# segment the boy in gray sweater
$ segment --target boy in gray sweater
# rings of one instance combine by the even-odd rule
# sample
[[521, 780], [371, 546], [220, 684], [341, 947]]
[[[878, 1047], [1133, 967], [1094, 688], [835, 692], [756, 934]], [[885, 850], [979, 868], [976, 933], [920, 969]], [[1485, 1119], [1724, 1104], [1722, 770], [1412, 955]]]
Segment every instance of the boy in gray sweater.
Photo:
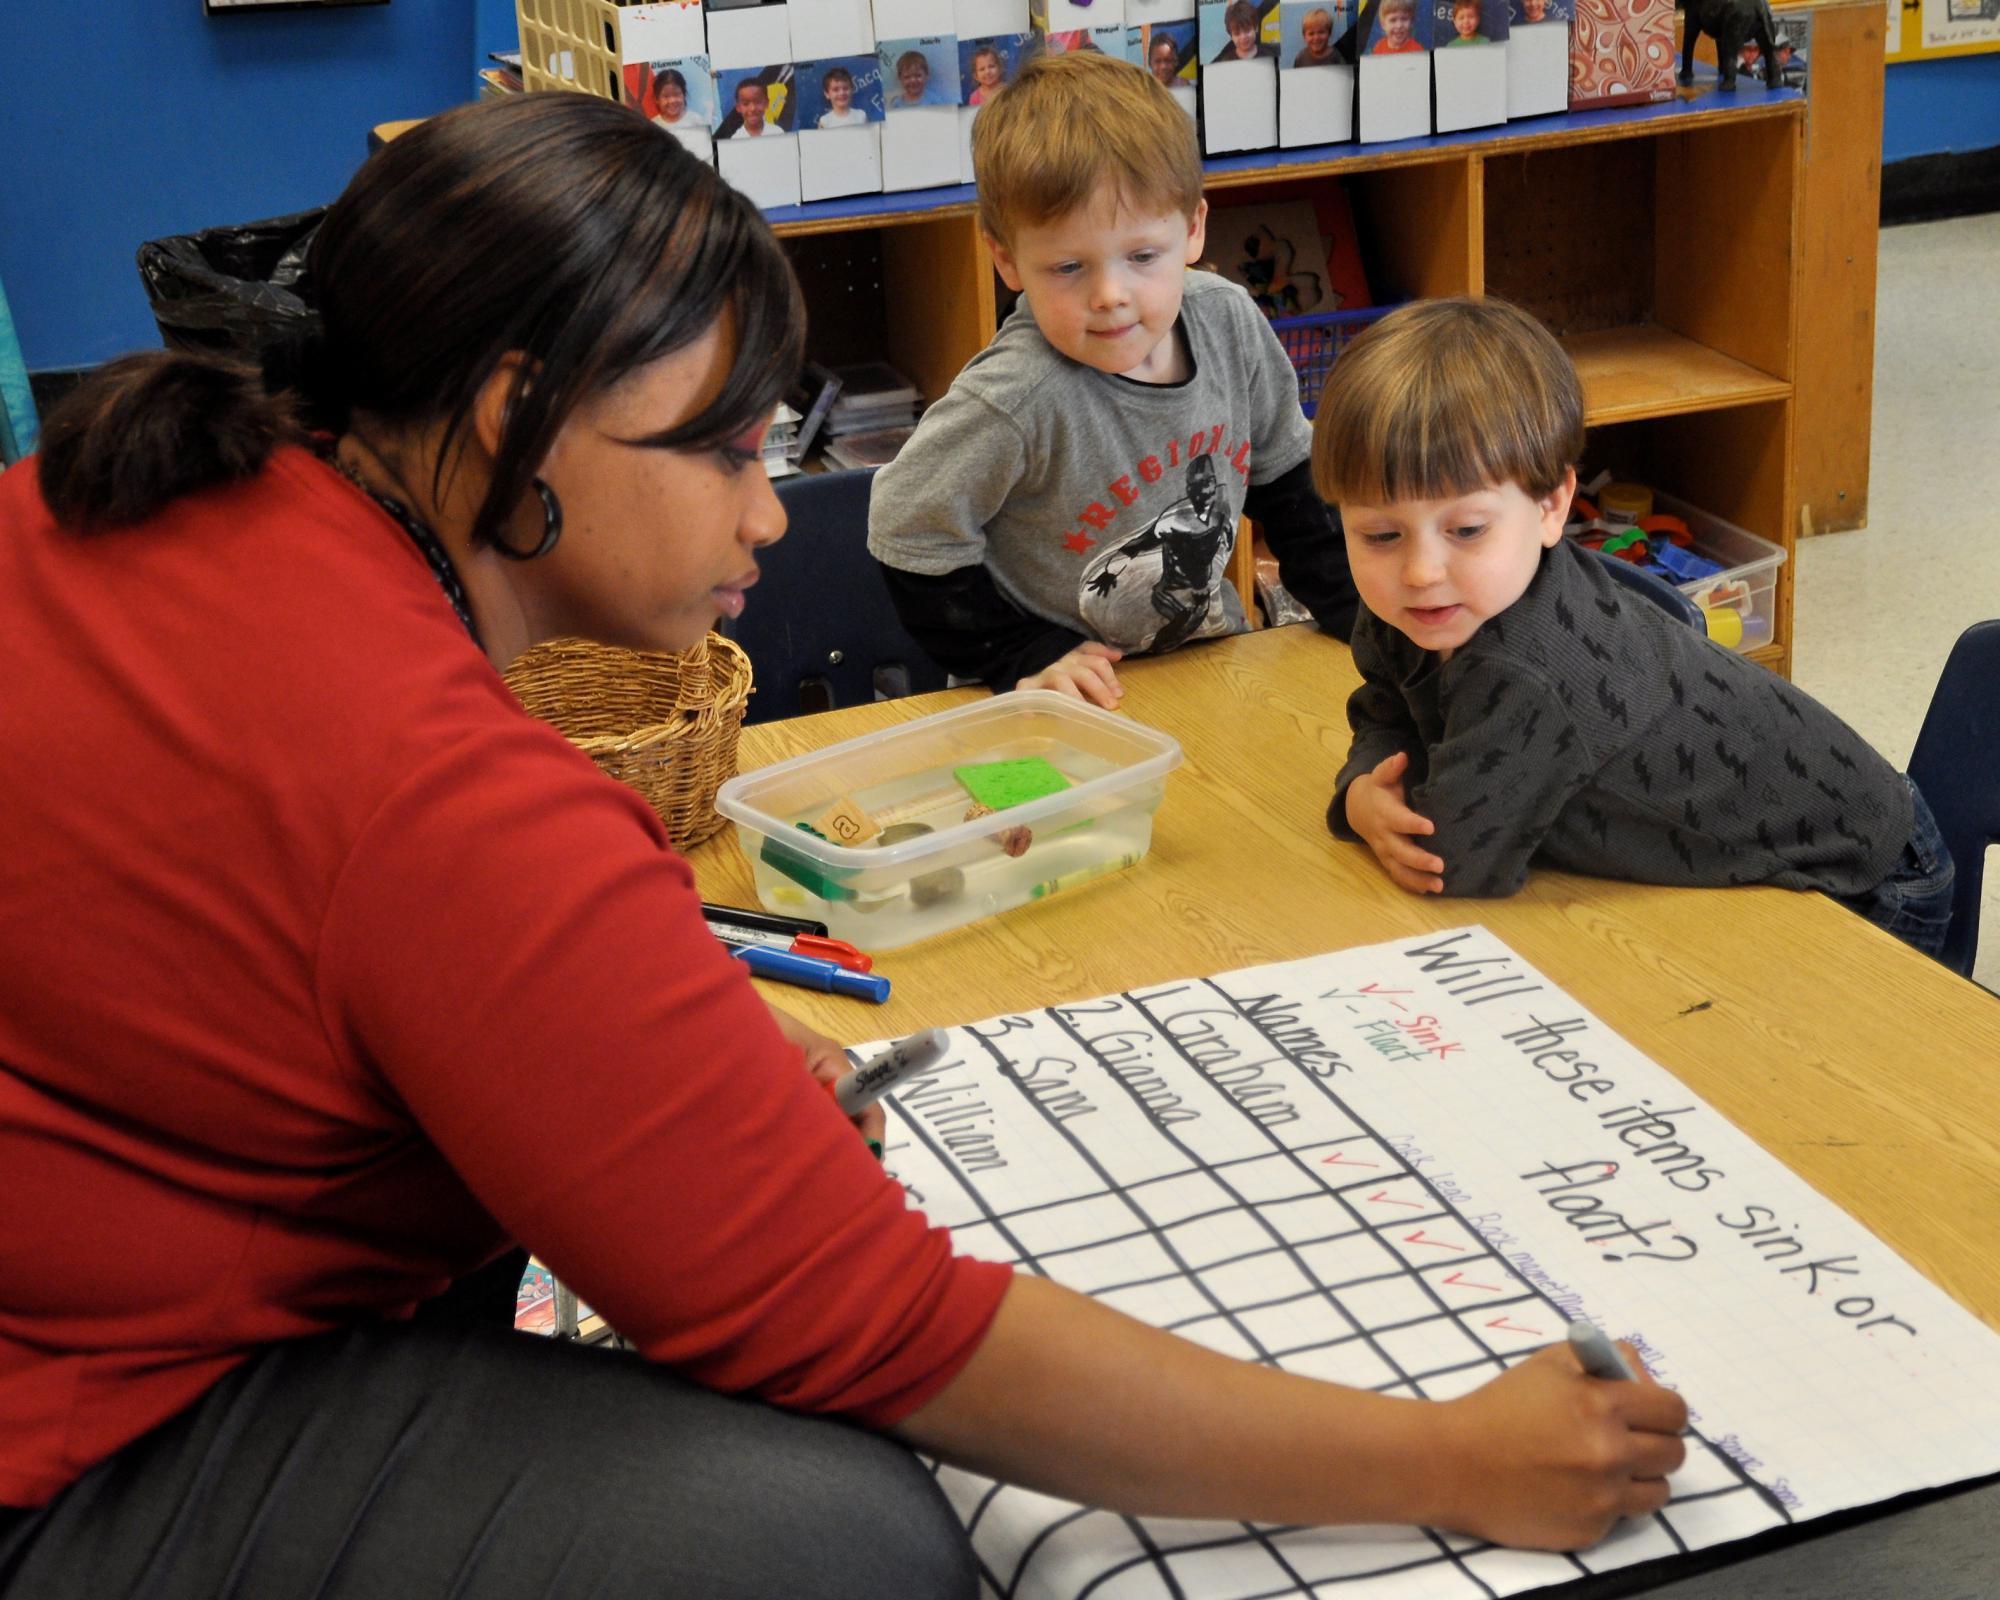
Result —
[[1364, 682], [1348, 704], [1353, 743], [1327, 816], [1334, 834], [1366, 843], [1395, 882], [1412, 892], [1504, 897], [1522, 886], [1532, 861], [1606, 877], [1694, 887], [1762, 884], [1825, 891], [1928, 954], [1940, 950], [1951, 909], [1952, 864], [1921, 794], [1839, 719], [1783, 680], [1616, 585], [1594, 554], [1562, 536], [1584, 440], [1582, 392], [1567, 356], [1544, 327], [1519, 309], [1494, 300], [1441, 300], [1400, 309], [1355, 340], [1337, 362], [1316, 421], [1313, 459], [1319, 490], [1341, 506], [1353, 573], [1364, 605], [1352, 642]]
[[1248, 627], [1238, 596], [1225, 577], [1241, 513], [1260, 523], [1288, 588], [1324, 629], [1345, 640], [1357, 606], [1338, 529], [1311, 485], [1310, 442], [1294, 370], [1244, 290], [1210, 273], [1186, 273], [1204, 249], [1206, 210], [1192, 124], [1169, 92], [1141, 68], [1085, 52], [1038, 56], [979, 114], [973, 133], [982, 232], [1000, 275], [1022, 298], [990, 346], [970, 362], [873, 485], [869, 540], [908, 631], [951, 674], [996, 688], [1050, 687], [1115, 707], [1118, 659]]

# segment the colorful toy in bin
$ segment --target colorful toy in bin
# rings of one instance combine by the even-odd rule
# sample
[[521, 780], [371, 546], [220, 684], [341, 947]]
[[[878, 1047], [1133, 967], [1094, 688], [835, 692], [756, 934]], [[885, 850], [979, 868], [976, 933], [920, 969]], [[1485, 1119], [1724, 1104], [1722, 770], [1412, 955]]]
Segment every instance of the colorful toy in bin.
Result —
[[[1641, 486], [1615, 483], [1607, 471], [1590, 480], [1573, 499], [1566, 536], [1645, 568], [1681, 590], [1704, 612], [1711, 640], [1738, 653], [1754, 650], [1772, 641], [1777, 567], [1786, 559], [1782, 548], [1667, 494]], [[1612, 510], [1630, 512], [1643, 502], [1625, 491], [1644, 490], [1648, 510], [1633, 519], [1613, 518]]]

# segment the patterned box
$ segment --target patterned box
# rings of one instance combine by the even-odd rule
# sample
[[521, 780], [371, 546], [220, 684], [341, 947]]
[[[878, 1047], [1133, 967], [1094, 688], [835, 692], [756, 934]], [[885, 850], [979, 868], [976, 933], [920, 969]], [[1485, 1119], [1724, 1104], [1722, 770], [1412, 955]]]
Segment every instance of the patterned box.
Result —
[[1571, 39], [1569, 101], [1570, 110], [1647, 103], [1671, 99], [1675, 93], [1674, 0], [1576, 0]]

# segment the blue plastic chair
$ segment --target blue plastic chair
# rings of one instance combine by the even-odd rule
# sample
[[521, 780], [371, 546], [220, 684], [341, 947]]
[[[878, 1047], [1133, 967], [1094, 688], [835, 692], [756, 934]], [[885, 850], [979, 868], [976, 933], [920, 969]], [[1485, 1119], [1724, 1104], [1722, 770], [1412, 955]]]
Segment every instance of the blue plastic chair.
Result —
[[1934, 814], [1955, 866], [1952, 920], [1941, 959], [1961, 975], [1970, 977], [1977, 948], [1985, 850], [2000, 841], [2000, 619], [1973, 624], [1957, 640], [1940, 675], [1909, 763], [1909, 772]]
[[745, 722], [759, 723], [946, 687], [947, 677], [904, 630], [865, 540], [873, 469], [787, 477], [775, 485], [790, 522], [785, 538], [759, 552], [760, 581], [749, 593], [745, 613], [723, 629], [750, 657], [754, 687]]
[[1625, 588], [1641, 595], [1699, 632], [1707, 633], [1706, 620], [1700, 608], [1688, 596], [1661, 577], [1615, 555], [1596, 549], [1594, 553], [1608, 570], [1614, 581]]

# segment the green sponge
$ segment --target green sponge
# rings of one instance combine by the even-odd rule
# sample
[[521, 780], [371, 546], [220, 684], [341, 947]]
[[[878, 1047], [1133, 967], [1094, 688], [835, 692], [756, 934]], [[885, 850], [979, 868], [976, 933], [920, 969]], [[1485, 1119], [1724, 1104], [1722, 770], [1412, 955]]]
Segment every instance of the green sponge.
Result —
[[1030, 757], [962, 766], [954, 768], [954, 776], [979, 803], [997, 812], [1069, 788], [1071, 782], [1044, 757]]

